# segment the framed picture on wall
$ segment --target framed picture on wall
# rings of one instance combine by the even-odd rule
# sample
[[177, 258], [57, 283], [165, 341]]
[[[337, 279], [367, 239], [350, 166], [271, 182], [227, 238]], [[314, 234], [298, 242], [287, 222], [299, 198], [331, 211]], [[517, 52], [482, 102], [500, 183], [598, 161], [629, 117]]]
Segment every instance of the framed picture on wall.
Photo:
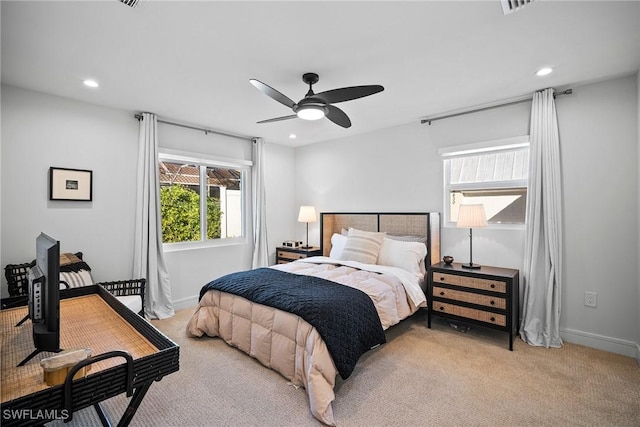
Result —
[[55, 167], [50, 167], [49, 180], [49, 200], [79, 201], [92, 201], [92, 171], [88, 170], [61, 168]]

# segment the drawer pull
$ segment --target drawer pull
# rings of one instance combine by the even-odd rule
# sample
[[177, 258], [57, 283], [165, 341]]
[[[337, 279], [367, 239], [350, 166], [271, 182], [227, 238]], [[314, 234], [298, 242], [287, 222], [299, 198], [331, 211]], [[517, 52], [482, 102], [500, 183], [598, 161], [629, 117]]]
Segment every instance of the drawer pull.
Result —
[[495, 301], [493, 300], [491, 300], [490, 303], [491, 305], [495, 305]]
[[497, 286], [493, 283], [491, 283], [490, 286], [491, 288], [495, 288]]
[[442, 290], [440, 293], [441, 296], [444, 296], [445, 294]]
[[495, 317], [491, 317], [490, 320], [491, 322], [495, 322]]
[[443, 311], [444, 309], [443, 305], [442, 307], [441, 305], [439, 308], [440, 311]]
[[445, 278], [441, 276], [439, 280], [442, 281], [446, 280], [445, 279]]

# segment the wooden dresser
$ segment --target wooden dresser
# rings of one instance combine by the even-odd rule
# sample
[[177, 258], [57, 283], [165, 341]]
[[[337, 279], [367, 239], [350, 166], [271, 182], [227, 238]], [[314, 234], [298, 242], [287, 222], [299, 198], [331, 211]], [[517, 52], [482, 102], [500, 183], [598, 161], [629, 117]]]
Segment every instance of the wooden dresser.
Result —
[[509, 349], [513, 351], [513, 339], [518, 334], [519, 314], [519, 270], [487, 266], [483, 266], [479, 269], [464, 269], [459, 262], [448, 265], [442, 262], [429, 267], [428, 276], [428, 327], [431, 328], [431, 319], [432, 315], [499, 330], [509, 333]]
[[321, 251], [320, 247], [301, 248], [281, 247], [276, 247], [276, 264], [288, 263], [296, 260], [305, 258], [313, 256], [321, 256]]

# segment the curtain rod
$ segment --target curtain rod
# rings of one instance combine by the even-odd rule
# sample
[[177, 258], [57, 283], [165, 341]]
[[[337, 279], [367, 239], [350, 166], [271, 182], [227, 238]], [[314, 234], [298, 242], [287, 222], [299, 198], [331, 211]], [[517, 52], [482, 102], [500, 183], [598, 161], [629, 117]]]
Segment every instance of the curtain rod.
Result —
[[[234, 134], [227, 132], [189, 125], [166, 120], [162, 119], [157, 119], [158, 124], [159, 123], [180, 127], [204, 132], [206, 135], [210, 133], [230, 137], [250, 141], [252, 141], [256, 138], [242, 135]], [[142, 114], [134, 114], [134, 118], [138, 120], [142, 119]]]
[[[428, 123], [430, 126], [432, 121], [455, 117], [468, 114], [479, 112], [501, 107], [532, 101], [532, 97], [524, 99], [502, 103], [490, 106], [474, 109], [446, 115], [423, 119], [421, 119], [421, 124]], [[560, 92], [554, 93], [554, 97], [564, 95], [568, 95], [572, 94], [572, 89], [568, 89]]]

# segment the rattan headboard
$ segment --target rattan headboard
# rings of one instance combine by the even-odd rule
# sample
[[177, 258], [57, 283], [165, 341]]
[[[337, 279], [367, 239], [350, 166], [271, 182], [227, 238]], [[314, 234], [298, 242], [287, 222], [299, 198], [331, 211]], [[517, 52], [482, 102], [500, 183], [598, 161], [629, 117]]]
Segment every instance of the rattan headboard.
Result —
[[328, 257], [331, 249], [331, 236], [335, 233], [340, 233], [343, 229], [347, 230], [351, 227], [366, 231], [372, 231], [385, 232], [391, 235], [404, 236], [415, 236], [426, 237], [428, 254], [425, 263], [431, 265], [440, 262], [440, 213], [436, 212], [416, 213], [324, 213], [320, 213], [321, 244], [322, 254]]

